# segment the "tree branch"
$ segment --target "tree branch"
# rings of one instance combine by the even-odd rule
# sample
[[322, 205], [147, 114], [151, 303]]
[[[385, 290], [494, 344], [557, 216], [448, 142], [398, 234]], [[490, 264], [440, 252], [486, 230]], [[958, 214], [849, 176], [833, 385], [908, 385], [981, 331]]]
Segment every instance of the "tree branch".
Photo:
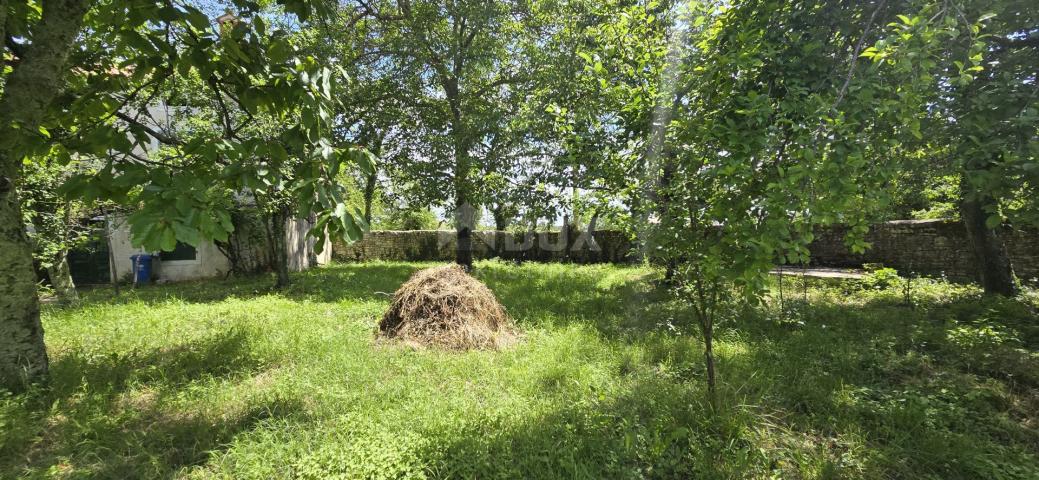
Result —
[[831, 107], [831, 111], [835, 111], [844, 98], [853, 78], [858, 59], [862, 51], [865, 41], [872, 29], [876, 17], [879, 12], [886, 4], [886, 0], [881, 0], [874, 9], [869, 19], [861, 36], [855, 46], [851, 56], [849, 69], [847, 74], [835, 100]]
[[183, 142], [178, 139], [171, 137], [140, 121], [139, 120], [124, 113], [118, 111], [115, 112], [115, 116], [120, 119], [143, 130], [151, 136], [161, 143], [168, 145], [175, 146], [183, 145]]

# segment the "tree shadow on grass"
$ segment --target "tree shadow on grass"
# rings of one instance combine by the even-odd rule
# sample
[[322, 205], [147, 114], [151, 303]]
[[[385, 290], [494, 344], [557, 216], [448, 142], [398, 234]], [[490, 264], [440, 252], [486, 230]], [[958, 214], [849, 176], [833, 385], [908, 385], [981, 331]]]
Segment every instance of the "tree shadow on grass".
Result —
[[[697, 341], [678, 341], [659, 326], [689, 313], [681, 305], [663, 306], [664, 291], [602, 285], [594, 271], [545, 279], [534, 274], [489, 281], [519, 319], [560, 312], [563, 322], [591, 323], [611, 342], [638, 343], [644, 352], [637, 369], [660, 363], [667, 379], [646, 381], [617, 399], [575, 402], [529, 424], [498, 426], [504, 434], [492, 434], [478, 427], [447, 450], [445, 470], [461, 469], [461, 476], [480, 474], [465, 457], [471, 452], [487, 453], [475, 460], [494, 477], [541, 476], [587, 477], [716, 478], [784, 476], [839, 478], [846, 475], [912, 478], [928, 471], [945, 478], [990, 478], [1012, 472], [1025, 479], [1039, 470], [1035, 413], [1039, 403], [1039, 357], [1035, 356], [1035, 308], [1016, 300], [941, 295], [921, 299], [915, 307], [905, 306], [897, 295], [870, 297], [864, 302], [817, 301], [801, 307], [799, 322], [779, 321], [760, 309], [720, 327], [718, 348], [721, 403], [733, 409], [714, 418], [702, 403], [702, 348]], [[568, 380], [549, 378], [544, 390]], [[636, 323], [626, 317], [640, 315]]]
[[[837, 448], [831, 461], [838, 465], [848, 449], [861, 449], [856, 468], [878, 477], [915, 477], [926, 471], [943, 478], [991, 478], [1012, 471], [1039, 473], [1037, 439], [1033, 429], [1039, 398], [1036, 393], [1039, 364], [1033, 353], [1036, 345], [1006, 342], [991, 333], [1016, 324], [1031, 324], [1035, 317], [1020, 302], [1003, 299], [958, 298], [924, 298], [912, 309], [894, 296], [878, 296], [863, 302], [821, 301], [798, 305], [793, 319], [750, 317], [728, 325], [723, 333], [744, 345], [742, 354], [726, 360], [720, 369], [721, 380], [739, 391], [769, 415], [783, 419], [784, 428], [809, 435]], [[994, 331], [977, 325], [996, 325]]]
[[[643, 314], [644, 307], [657, 301], [667, 293], [636, 280], [604, 282], [604, 275], [616, 274], [621, 269], [602, 265], [568, 265], [564, 269], [552, 264], [542, 268], [528, 268], [536, 263], [517, 267], [502, 262], [478, 262], [475, 275], [492, 289], [514, 318], [522, 324], [582, 322], [593, 319], [597, 328], [607, 335], [615, 336], [624, 332], [636, 333], [658, 327]], [[144, 286], [115, 296], [110, 289], [98, 289], [86, 293], [82, 304], [161, 303], [174, 299], [190, 303], [216, 303], [232, 298], [246, 299], [269, 295], [280, 296], [292, 300], [334, 303], [346, 300], [389, 302], [394, 292], [416, 271], [445, 263], [372, 262], [368, 263], [338, 263], [292, 274], [291, 286], [281, 290], [272, 289], [273, 277], [266, 275], [204, 280], [171, 284]], [[50, 308], [77, 308], [54, 306]]]
[[97, 289], [84, 293], [84, 303], [120, 304], [141, 301], [149, 304], [160, 303], [173, 299], [191, 303], [218, 303], [231, 298], [247, 299], [270, 295], [281, 296], [289, 299], [331, 303], [347, 300], [363, 301], [386, 300], [413, 273], [424, 266], [420, 264], [380, 262], [368, 264], [334, 264], [291, 274], [292, 282], [286, 289], [275, 289], [273, 276], [268, 274], [220, 279], [209, 279], [168, 284], [143, 286], [135, 289], [124, 289], [118, 297], [110, 288]]
[[[520, 327], [578, 324], [595, 326], [605, 337], [635, 340], [641, 333], [660, 329], [660, 315], [646, 313], [648, 308], [667, 294], [661, 290], [647, 287], [647, 282], [633, 281], [604, 282], [603, 276], [619, 270], [608, 266], [569, 266], [547, 272], [541, 268], [514, 267], [496, 262], [479, 262], [476, 275], [493, 290]], [[389, 303], [394, 292], [416, 271], [443, 263], [411, 263], [376, 262], [336, 264], [293, 274], [292, 284], [284, 290], [273, 290], [271, 276], [263, 276], [200, 281], [142, 287], [115, 297], [110, 290], [97, 290], [85, 296], [85, 303], [118, 304], [140, 301], [151, 304], [164, 302], [174, 299], [191, 303], [216, 303], [232, 298], [246, 299], [269, 295], [280, 296], [291, 300], [333, 303], [344, 301], [375, 301]]]
[[[763, 319], [751, 334], [732, 328], [718, 353], [720, 413], [714, 415], [705, 401], [702, 350], [695, 339], [677, 341], [664, 335], [648, 335], [640, 342], [643, 353], [630, 362], [620, 362], [618, 375], [629, 376], [630, 385], [613, 398], [591, 389], [578, 393], [573, 387], [583, 383], [567, 371], [546, 366], [537, 395], [553, 399], [553, 410], [521, 420], [477, 417], [456, 430], [428, 432], [434, 443], [447, 445], [427, 460], [433, 470], [451, 477], [511, 478], [911, 478], [927, 475], [943, 478], [1028, 478], [1039, 470], [1039, 439], [1029, 427], [1035, 420], [1036, 392], [1012, 394], [990, 380], [965, 374], [945, 359], [924, 356], [893, 343], [901, 331], [884, 318], [837, 308], [826, 313], [825, 323], [792, 329]], [[911, 317], [907, 322], [928, 321]]]
[[184, 401], [210, 380], [250, 382], [265, 368], [265, 360], [250, 355], [245, 332], [231, 330], [214, 336], [169, 348], [94, 356], [69, 351], [53, 360], [49, 385], [0, 403], [0, 423], [6, 431], [0, 447], [0, 471], [16, 476], [41, 477], [53, 475], [99, 478], [165, 478], [173, 476], [182, 468], [202, 464], [216, 451], [223, 449], [240, 433], [269, 418], [295, 415], [304, 409], [299, 402], [293, 399], [246, 397], [217, 408], [199, 401], [185, 408]]
[[608, 339], [635, 341], [643, 334], [661, 329], [661, 317], [651, 307], [667, 294], [651, 286], [642, 275], [635, 279], [627, 278], [616, 281], [606, 281], [611, 269], [601, 266], [572, 266], [547, 275], [540, 269], [523, 268], [516, 269], [490, 264], [480, 270], [478, 275], [494, 292], [520, 327], [531, 326], [561, 326], [576, 324], [592, 326]]
[[769, 469], [767, 459], [762, 459], [756, 447], [741, 434], [745, 423], [734, 410], [712, 415], [700, 384], [640, 376], [632, 380], [633, 385], [618, 397], [594, 397], [573, 403], [561, 397], [555, 407], [543, 413], [519, 420], [481, 417], [477, 412], [471, 421], [452, 431], [428, 432], [434, 443], [443, 445], [428, 462], [432, 470], [446, 478], [566, 478], [596, 479], [603, 478], [756, 478], [758, 471]]

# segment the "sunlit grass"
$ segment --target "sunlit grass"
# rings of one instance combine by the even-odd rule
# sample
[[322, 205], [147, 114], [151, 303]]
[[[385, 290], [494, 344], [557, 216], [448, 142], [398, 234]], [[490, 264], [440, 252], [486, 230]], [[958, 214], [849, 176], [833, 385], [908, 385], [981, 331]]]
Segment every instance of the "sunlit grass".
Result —
[[848, 284], [812, 284], [806, 305], [794, 280], [783, 315], [775, 301], [721, 323], [718, 344], [721, 410], [711, 413], [703, 393], [703, 354], [687, 311], [654, 286], [655, 272], [641, 267], [479, 263], [478, 274], [496, 293], [525, 334], [522, 343], [504, 352], [425, 352], [373, 341], [374, 328], [396, 287], [423, 264], [387, 263], [336, 265], [300, 274], [287, 292], [270, 292], [268, 277], [148, 287], [114, 297], [107, 289], [92, 292], [76, 307], [46, 307], [44, 319], [53, 366], [50, 388], [0, 398], [0, 474], [11, 477], [442, 478], [456, 477], [501, 478], [1032, 478], [1039, 476], [1039, 325], [1033, 296], [1023, 301], [981, 299], [973, 288], [921, 281], [913, 290], [910, 307], [898, 287], [876, 292]]

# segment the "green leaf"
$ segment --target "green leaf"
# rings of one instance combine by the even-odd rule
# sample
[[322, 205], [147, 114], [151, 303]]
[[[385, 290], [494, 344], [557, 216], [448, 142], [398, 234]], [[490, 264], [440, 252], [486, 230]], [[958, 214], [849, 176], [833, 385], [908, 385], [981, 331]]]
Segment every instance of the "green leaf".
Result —
[[188, 6], [187, 22], [196, 29], [201, 31], [208, 30], [211, 26], [210, 19], [202, 12], [196, 8], [191, 6]]
[[172, 251], [176, 248], [177, 238], [174, 229], [167, 225], [160, 225], [161, 232], [159, 242], [159, 248], [164, 251]]
[[175, 221], [172, 225], [178, 240], [194, 247], [198, 247], [200, 243], [200, 236], [199, 231], [180, 222]]

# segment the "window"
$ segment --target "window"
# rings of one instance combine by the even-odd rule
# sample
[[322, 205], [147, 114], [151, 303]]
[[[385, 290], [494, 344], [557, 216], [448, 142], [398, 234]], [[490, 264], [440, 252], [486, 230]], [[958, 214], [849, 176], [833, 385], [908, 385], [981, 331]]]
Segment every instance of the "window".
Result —
[[188, 244], [178, 241], [173, 251], [168, 252], [164, 251], [160, 253], [160, 259], [163, 261], [192, 261], [197, 259], [197, 252], [196, 248]]

